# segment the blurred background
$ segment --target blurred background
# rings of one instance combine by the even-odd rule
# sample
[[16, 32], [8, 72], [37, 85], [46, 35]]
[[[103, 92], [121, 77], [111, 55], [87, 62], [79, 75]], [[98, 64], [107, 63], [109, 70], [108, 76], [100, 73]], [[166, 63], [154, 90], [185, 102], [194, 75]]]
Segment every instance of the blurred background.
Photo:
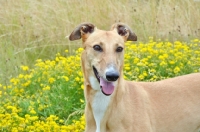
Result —
[[36, 59], [42, 59], [46, 60], [55, 58], [55, 53], [64, 53], [67, 48], [69, 51], [68, 55], [72, 54], [74, 49], [81, 46], [81, 41], [70, 42], [65, 36], [68, 36], [77, 25], [83, 22], [91, 22], [101, 29], [109, 30], [111, 25], [116, 22], [123, 22], [129, 25], [138, 36], [138, 42], [144, 42], [148, 41], [149, 37], [153, 37], [155, 41], [159, 39], [164, 40], [174, 41], [178, 40], [188, 42], [192, 39], [200, 38], [200, 0], [117, 0], [94, 0], [96, 1], [88, 0], [25, 0], [0, 0], [0, 82], [6, 83], [12, 77], [20, 73], [20, 65], [26, 65], [33, 68]]

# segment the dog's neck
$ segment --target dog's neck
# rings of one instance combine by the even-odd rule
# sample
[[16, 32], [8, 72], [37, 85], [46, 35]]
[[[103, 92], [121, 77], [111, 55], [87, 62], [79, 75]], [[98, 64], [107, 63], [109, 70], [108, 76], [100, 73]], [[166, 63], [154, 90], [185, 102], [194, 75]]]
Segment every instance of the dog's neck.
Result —
[[[100, 85], [96, 78], [97, 77], [91, 76], [88, 79], [89, 83], [87, 83], [88, 87], [86, 88], [90, 88], [90, 92], [86, 94], [90, 94], [85, 96], [87, 96], [89, 97], [87, 101], [87, 97], [86, 98], [86, 102], [88, 101], [88, 102], [91, 106], [93, 114], [96, 124], [96, 132], [100, 132], [100, 127], [103, 121], [105, 124], [107, 119], [104, 119], [105, 115], [108, 111], [108, 107], [110, 103], [111, 105], [113, 98], [117, 93], [118, 89], [119, 91], [118, 84], [115, 88], [115, 89], [114, 93], [109, 96], [104, 95], [101, 90], [100, 87]], [[103, 129], [107, 129], [105, 128], [101, 128], [101, 130]], [[121, 80], [120, 78], [118, 82]], [[86, 91], [89, 89], [85, 89]], [[107, 125], [103, 125], [101, 126], [105, 126]]]
[[95, 80], [97, 79], [94, 77], [89, 77], [90, 84], [92, 89], [90, 90], [95, 91], [95, 93], [92, 98], [93, 98], [91, 103], [90, 106], [91, 104], [93, 114], [96, 124], [96, 132], [100, 132], [100, 128], [101, 124], [102, 121], [106, 111], [110, 102], [111, 96], [107, 96], [102, 93], [100, 89], [99, 82]]
[[96, 78], [97, 77], [91, 76], [89, 78], [89, 82], [91, 86], [92, 89], [90, 90], [95, 91], [95, 95], [94, 93], [92, 101], [91, 103], [93, 114], [96, 124], [96, 132], [100, 132], [100, 126], [103, 118], [107, 109], [108, 105], [109, 105], [111, 96], [107, 96], [102, 93], [100, 87], [100, 85]]

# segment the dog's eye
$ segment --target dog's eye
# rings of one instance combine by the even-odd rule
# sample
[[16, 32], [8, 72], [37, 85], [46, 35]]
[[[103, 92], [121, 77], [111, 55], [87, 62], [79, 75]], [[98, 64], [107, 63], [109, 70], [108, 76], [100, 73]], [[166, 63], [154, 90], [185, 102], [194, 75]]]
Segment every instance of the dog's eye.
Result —
[[123, 48], [121, 47], [117, 47], [116, 52], [122, 52], [123, 50]]
[[102, 52], [103, 50], [99, 45], [95, 45], [94, 44], [93, 49], [97, 51]]

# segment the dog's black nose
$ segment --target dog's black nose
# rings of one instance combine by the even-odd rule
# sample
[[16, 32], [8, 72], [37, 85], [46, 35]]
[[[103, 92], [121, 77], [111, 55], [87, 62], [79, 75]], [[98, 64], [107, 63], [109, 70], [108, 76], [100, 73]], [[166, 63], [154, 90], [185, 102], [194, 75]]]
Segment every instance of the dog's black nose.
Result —
[[119, 73], [117, 72], [106, 72], [106, 79], [109, 81], [116, 81], [119, 77]]

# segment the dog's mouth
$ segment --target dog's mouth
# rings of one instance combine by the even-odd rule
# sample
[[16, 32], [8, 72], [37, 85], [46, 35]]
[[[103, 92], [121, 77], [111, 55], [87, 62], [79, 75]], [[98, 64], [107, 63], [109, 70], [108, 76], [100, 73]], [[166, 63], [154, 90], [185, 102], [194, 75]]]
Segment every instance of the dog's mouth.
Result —
[[114, 83], [112, 82], [110, 82], [106, 80], [102, 77], [100, 77], [98, 72], [96, 68], [93, 66], [93, 71], [96, 77], [96, 78], [100, 84], [100, 87], [103, 94], [107, 96], [111, 95], [114, 91]]
[[97, 69], [93, 66], [93, 70], [96, 77], [99, 83], [100, 83], [100, 75], [99, 77]]

